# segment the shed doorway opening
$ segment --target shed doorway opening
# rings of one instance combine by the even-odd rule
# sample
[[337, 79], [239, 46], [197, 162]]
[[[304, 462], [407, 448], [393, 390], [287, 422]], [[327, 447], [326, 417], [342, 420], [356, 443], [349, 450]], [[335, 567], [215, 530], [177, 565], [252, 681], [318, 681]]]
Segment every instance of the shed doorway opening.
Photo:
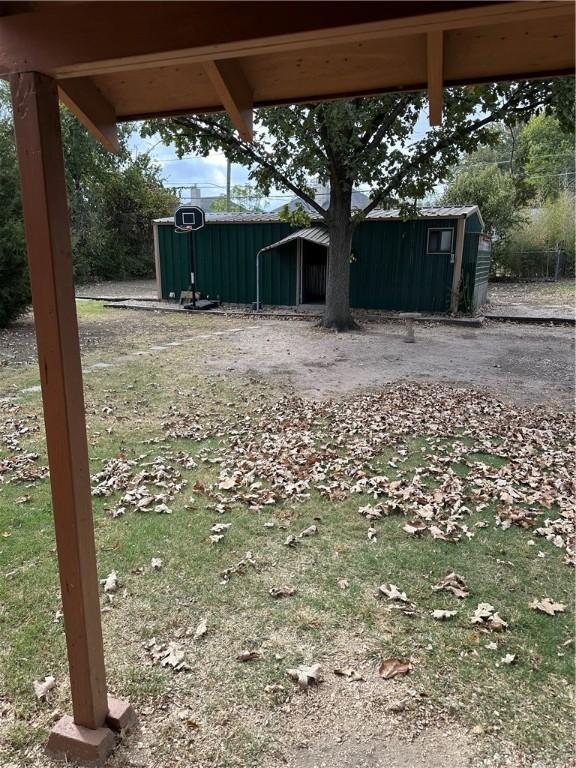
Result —
[[299, 241], [300, 283], [300, 304], [324, 304], [326, 299], [327, 258], [328, 254], [328, 247], [302, 239]]

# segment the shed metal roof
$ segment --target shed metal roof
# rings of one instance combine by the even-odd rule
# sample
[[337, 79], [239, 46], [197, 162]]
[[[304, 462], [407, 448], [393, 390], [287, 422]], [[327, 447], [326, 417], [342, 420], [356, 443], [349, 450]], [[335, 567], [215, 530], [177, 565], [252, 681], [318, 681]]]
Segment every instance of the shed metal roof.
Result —
[[[211, 212], [206, 212], [206, 223], [272, 223], [282, 221], [278, 213], [273, 212], [263, 213]], [[478, 206], [453, 206], [451, 207], [424, 207], [420, 209], [417, 216], [408, 218], [438, 219], [465, 218], [477, 213], [483, 227], [484, 225]], [[399, 209], [382, 210], [376, 209], [368, 214], [367, 221], [398, 220], [403, 219]], [[154, 219], [154, 223], [161, 224], [173, 225], [174, 221], [173, 217]], [[320, 217], [312, 217], [312, 221], [321, 221]]]
[[280, 246], [297, 239], [303, 239], [316, 244], [328, 247], [330, 242], [328, 231], [322, 227], [314, 227], [312, 228], [304, 228], [297, 231], [276, 242], [261, 249], [261, 252], [273, 249]]

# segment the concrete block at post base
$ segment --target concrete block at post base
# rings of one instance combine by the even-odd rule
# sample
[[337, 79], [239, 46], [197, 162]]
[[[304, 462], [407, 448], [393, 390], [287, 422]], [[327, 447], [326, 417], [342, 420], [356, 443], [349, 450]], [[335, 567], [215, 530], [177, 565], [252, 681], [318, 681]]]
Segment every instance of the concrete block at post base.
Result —
[[109, 728], [118, 733], [123, 733], [128, 731], [137, 724], [137, 717], [135, 712], [128, 702], [108, 696], [108, 714], [106, 718], [106, 723]]
[[76, 725], [71, 716], [65, 715], [56, 724], [51, 731], [46, 746], [47, 753], [54, 757], [65, 759], [68, 761], [87, 766], [102, 766], [114, 749], [117, 742], [117, 736], [110, 728], [106, 727], [92, 729]]

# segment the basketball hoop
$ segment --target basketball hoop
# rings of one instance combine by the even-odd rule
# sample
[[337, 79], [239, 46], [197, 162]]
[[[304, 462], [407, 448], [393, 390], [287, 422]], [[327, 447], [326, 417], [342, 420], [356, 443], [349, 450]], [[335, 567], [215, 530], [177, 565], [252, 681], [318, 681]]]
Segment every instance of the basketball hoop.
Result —
[[192, 233], [204, 227], [205, 223], [205, 214], [203, 209], [197, 206], [182, 206], [176, 210], [174, 217], [174, 225], [176, 233], [190, 235], [188, 242], [190, 273], [190, 287], [192, 294], [192, 308], [196, 310], [196, 282], [194, 256], [194, 246]]

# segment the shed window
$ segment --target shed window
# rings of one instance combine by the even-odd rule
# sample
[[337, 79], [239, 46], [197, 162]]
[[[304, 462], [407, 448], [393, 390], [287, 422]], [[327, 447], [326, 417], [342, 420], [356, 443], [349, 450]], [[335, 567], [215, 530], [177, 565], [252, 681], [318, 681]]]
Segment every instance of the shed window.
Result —
[[452, 228], [448, 228], [444, 229], [428, 229], [427, 254], [448, 254], [452, 252], [453, 230]]

